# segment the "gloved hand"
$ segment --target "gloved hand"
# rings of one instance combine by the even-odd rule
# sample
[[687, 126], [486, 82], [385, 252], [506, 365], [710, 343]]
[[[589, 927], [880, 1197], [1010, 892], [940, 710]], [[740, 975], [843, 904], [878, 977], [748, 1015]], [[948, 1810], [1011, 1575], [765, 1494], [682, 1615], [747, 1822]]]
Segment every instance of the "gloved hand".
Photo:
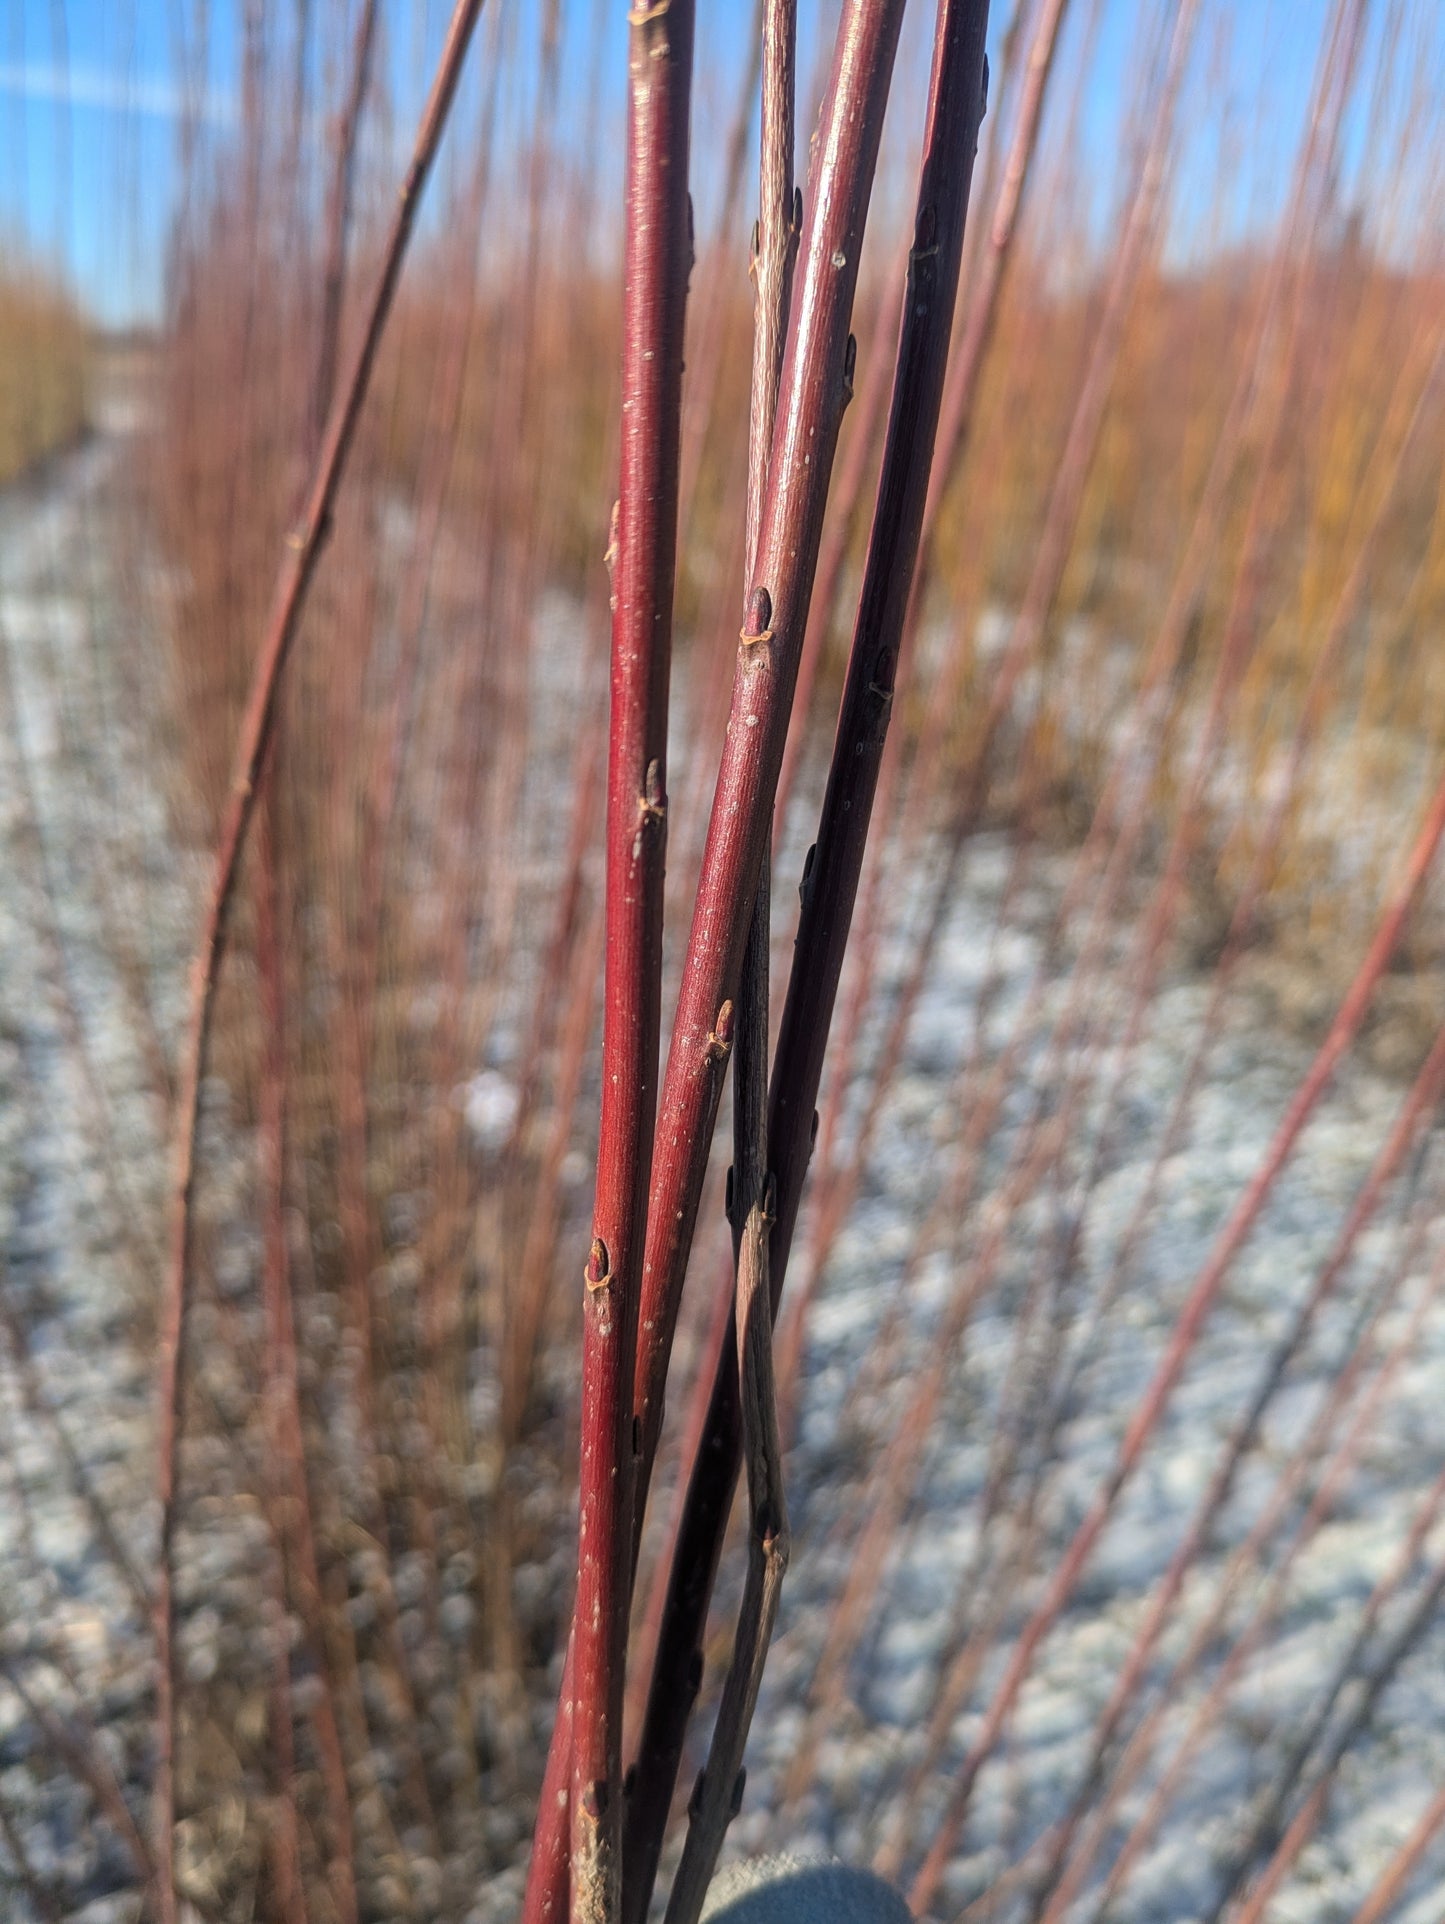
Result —
[[853, 1869], [835, 1861], [798, 1859], [784, 1854], [739, 1862], [720, 1871], [710, 1887], [702, 1912], [703, 1924], [913, 1924], [903, 1896], [870, 1872]]

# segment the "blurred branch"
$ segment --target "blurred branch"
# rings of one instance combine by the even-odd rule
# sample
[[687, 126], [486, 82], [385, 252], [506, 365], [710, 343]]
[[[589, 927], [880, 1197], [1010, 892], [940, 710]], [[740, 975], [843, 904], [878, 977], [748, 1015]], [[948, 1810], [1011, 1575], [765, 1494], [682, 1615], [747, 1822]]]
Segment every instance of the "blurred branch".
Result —
[[331, 414], [300, 523], [288, 541], [238, 737], [233, 779], [220, 830], [214, 873], [193, 968], [189, 1019], [176, 1123], [172, 1245], [159, 1308], [157, 1350], [157, 1496], [162, 1513], [154, 1614], [158, 1676], [156, 1727], [154, 1847], [160, 1924], [174, 1924], [175, 1718], [171, 1565], [174, 1535], [191, 1215], [195, 1186], [201, 1081], [230, 906], [275, 714], [278, 689], [330, 525], [333, 506], [363, 407], [425, 184], [439, 144], [483, 0], [457, 0], [400, 194], [362, 333]]

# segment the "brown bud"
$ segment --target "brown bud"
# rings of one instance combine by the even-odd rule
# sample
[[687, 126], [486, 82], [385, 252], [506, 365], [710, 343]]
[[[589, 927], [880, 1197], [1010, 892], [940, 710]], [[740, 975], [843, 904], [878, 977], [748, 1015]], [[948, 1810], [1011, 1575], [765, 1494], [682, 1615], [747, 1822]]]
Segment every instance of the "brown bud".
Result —
[[609, 1253], [605, 1244], [600, 1238], [594, 1238], [587, 1263], [584, 1270], [584, 1278], [589, 1292], [594, 1292], [608, 1286], [612, 1280]]

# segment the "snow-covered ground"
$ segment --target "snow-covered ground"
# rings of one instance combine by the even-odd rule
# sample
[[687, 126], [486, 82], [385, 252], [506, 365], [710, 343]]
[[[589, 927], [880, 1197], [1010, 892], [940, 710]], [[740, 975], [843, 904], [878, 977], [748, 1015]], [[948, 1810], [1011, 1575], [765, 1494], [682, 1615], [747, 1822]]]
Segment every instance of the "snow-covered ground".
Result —
[[[195, 874], [169, 845], [163, 796], [154, 778], [153, 710], [132, 677], [147, 651], [129, 645], [117, 582], [116, 442], [98, 440], [58, 460], [34, 482], [0, 494], [0, 738], [0, 1420], [0, 1458], [7, 1487], [0, 1509], [0, 1873], [4, 1916], [29, 1916], [38, 1886], [62, 1910], [98, 1924], [134, 1915], [135, 1863], [57, 1754], [56, 1715], [86, 1744], [92, 1728], [117, 1780], [135, 1787], [148, 1769], [146, 1713], [154, 1685], [140, 1603], [117, 1564], [117, 1546], [138, 1576], [152, 1563], [150, 1360], [142, 1335], [158, 1272], [154, 1230], [163, 1206], [165, 1122], [143, 1065], [125, 956], [155, 1000], [158, 1025], [174, 1036]], [[107, 1545], [95, 1512], [102, 1505], [112, 1518], [115, 1543]]]
[[[1042, 1583], [1114, 1467], [1121, 1438], [1219, 1232], [1260, 1164], [1314, 1051], [1247, 986], [1234, 997], [1122, 1285], [1114, 1265], [1205, 1018], [1208, 980], [1168, 976], [1123, 1072], [1115, 1126], [1091, 1194], [1083, 1186], [1100, 1100], [1119, 1070], [1117, 1006], [1095, 1089], [1070, 1129], [1078, 1147], [1061, 1173], [1011, 1213], [996, 1274], [977, 1287], [990, 1224], [986, 1202], [938, 1225], [921, 1261], [911, 1262], [918, 1226], [951, 1169], [960, 1121], [946, 1094], [970, 1045], [981, 986], [992, 978], [986, 1033], [1002, 1049], [1041, 963], [1049, 986], [975, 1195], [998, 1195], [1031, 1114], [1059, 1106], [1064, 1077], [1041, 1039], [1069, 999], [1067, 970], [1045, 960], [1045, 940], [1071, 861], [1037, 857], [1005, 938], [994, 934], [1013, 854], [1001, 839], [978, 843], [917, 1017], [861, 1201], [837, 1246], [810, 1328], [792, 1491], [794, 1554], [752, 1749], [746, 1804], [729, 1848], [817, 1848], [860, 1862], [896, 1840], [904, 1786], [917, 1797], [902, 1866], [916, 1869]], [[1189, 1681], [1169, 1686], [1160, 1747], [1115, 1816], [1103, 1867], [1141, 1810], [1264, 1593], [1269, 1565], [1291, 1539], [1333, 1448], [1349, 1433], [1382, 1359], [1404, 1343], [1388, 1393], [1368, 1418], [1361, 1454], [1286, 1576], [1280, 1602], [1108, 1915], [1171, 1924], [1210, 1916], [1268, 1785], [1311, 1719], [1445, 1462], [1445, 1357], [1439, 1131], [1408, 1155], [1284, 1377], [1146, 1674], [1150, 1707], [1213, 1601], [1228, 1560], [1261, 1517], [1375, 1305], [1358, 1392], [1336, 1417], [1280, 1521]], [[1405, 1100], [1405, 1086], [1348, 1062], [1306, 1133], [1228, 1279], [1163, 1421], [1057, 1628], [1044, 1642], [994, 1761], [982, 1774], [935, 1912], [954, 1917], [1062, 1815], [1086, 1773], [1093, 1729], [1163, 1574], [1296, 1309], [1325, 1265], [1353, 1198]], [[1324, 1818], [1269, 1915], [1319, 1924], [1348, 1917], [1445, 1779], [1445, 1620], [1431, 1621], [1347, 1753]], [[817, 1785], [790, 1805], [779, 1788], [808, 1725], [802, 1705], [878, 1489], [871, 1475], [939, 1367], [943, 1396], [857, 1652], [820, 1733]], [[1067, 1377], [1032, 1557], [992, 1591], [977, 1580], [981, 1548], [998, 1557], [1030, 1482], [1009, 1483], [983, 1545], [978, 1523], [1001, 1416], [1037, 1451], [1040, 1416]], [[918, 1789], [912, 1775], [938, 1695], [942, 1653], [997, 1602], [978, 1681], [949, 1723], [946, 1747]], [[1435, 1528], [1351, 1670], [1323, 1744], [1354, 1712], [1369, 1674], [1445, 1559], [1445, 1527]], [[880, 1382], [864, 1362], [904, 1280], [907, 1331]], [[1440, 1848], [1411, 1887], [1410, 1924], [1439, 1919]], [[978, 1302], [941, 1363], [947, 1306], [975, 1286]], [[1020, 1370], [1015, 1334], [1032, 1299], [1035, 1337]], [[1052, 1365], [1045, 1360], [1050, 1307], [1062, 1336]], [[1026, 1916], [1027, 1887], [993, 1914]], [[1093, 1916], [1098, 1884], [1085, 1892], [1071, 1916]], [[1077, 1235], [1077, 1262], [1065, 1270], [1058, 1253]]]
[[[1208, 981], [1169, 972], [1121, 1079], [1121, 1100], [1092, 1192], [1082, 1186], [1099, 1097], [1085, 1099], [1061, 1171], [1011, 1212], [998, 1259], [951, 1349], [941, 1335], [957, 1291], [978, 1276], [1013, 1153], [1034, 1110], [1059, 1102], [1062, 1071], [1041, 1040], [1068, 998], [1068, 956], [1051, 960], [1046, 939], [1070, 858], [1038, 853], [997, 932], [1014, 853], [1001, 837], [972, 848], [857, 1205], [834, 1253], [811, 1324], [789, 1484], [795, 1550], [730, 1853], [789, 1845], [865, 1861], [889, 1839], [939, 1691], [939, 1657], [971, 1607], [1000, 1607], [978, 1678], [919, 1793], [904, 1867], [915, 1868], [1043, 1576], [1099, 1489], [1184, 1297], [1276, 1128], [1312, 1052], [1251, 990], [1235, 995], [1136, 1253], [1111, 1301], [1113, 1263], [1204, 1018]], [[141, 1574], [154, 1550], [146, 1312], [157, 1271], [152, 1226], [164, 1220], [164, 1118], [150, 1090], [136, 999], [142, 984], [163, 1047], [174, 1049], [202, 866], [174, 848], [155, 759], [163, 674], [156, 639], [127, 632], [116, 441], [103, 439], [65, 459], [37, 487], [0, 497], [0, 619], [9, 687], [0, 756], [0, 1463], [0, 1912], [30, 1916], [32, 1879], [84, 1924], [120, 1924], [136, 1915], [131, 1861], [59, 1760], [51, 1711], [93, 1725], [143, 1824], [151, 1673], [142, 1616], [76, 1487], [71, 1450]], [[1386, 1196], [1275, 1398], [1147, 1677], [1157, 1690], [1308, 1426], [1373, 1301], [1400, 1284], [1369, 1340], [1374, 1363], [1411, 1335], [1359, 1459], [1288, 1576], [1280, 1606], [1109, 1916], [1176, 1923], [1208, 1916], [1262, 1791], [1312, 1714], [1445, 1458], [1445, 1309], [1428, 1298], [1438, 1247], [1434, 1148]], [[1217, 1458], [1399, 1109], [1404, 1087], [1353, 1061], [1341, 1073], [1231, 1273], [1149, 1453], [1033, 1669], [995, 1760], [984, 1771], [935, 1908], [952, 1917], [1063, 1812], [1085, 1766], [1093, 1723]], [[1415, 1643], [1348, 1752], [1323, 1821], [1270, 1915], [1298, 1924], [1344, 1920], [1445, 1778], [1445, 1622]], [[780, 1786], [806, 1726], [807, 1692], [837, 1594], [868, 1521], [872, 1468], [938, 1366], [941, 1400], [839, 1697], [819, 1731], [816, 1783], [785, 1808]], [[911, 1263], [914, 1237], [950, 1173], [960, 1126], [957, 1077], [982, 1000], [985, 1052], [1003, 1047], [1042, 967], [1047, 984], [969, 1206]], [[198, 1681], [215, 1670], [225, 1590], [255, 1580], [253, 1537], [231, 1524], [183, 1545], [181, 1660]], [[1132, 1821], [1261, 1590], [1253, 1575], [1196, 1675], [1172, 1692], [1159, 1754], [1120, 1808]], [[1008, 1549], [1056, 1387], [1064, 1379], [1030, 1555], [996, 1591], [968, 1582]], [[985, 1535], [978, 1519], [1002, 1416], [1020, 1441], [1022, 1463]], [[1367, 1673], [1445, 1550], [1436, 1530], [1361, 1660]], [[482, 1066], [470, 1096], [483, 1137], [515, 1097], [503, 1073]], [[1401, 1919], [1436, 1924], [1443, 1906], [1424, 1872]], [[888, 1368], [869, 1358], [907, 1280]], [[477, 1915], [506, 1915], [517, 1884], [500, 1878]], [[885, 982], [896, 991], [909, 951], [901, 933], [886, 956]], [[72, 1041], [80, 1024], [95, 1074], [87, 1081]], [[1347, 1718], [1361, 1686], [1350, 1683], [1335, 1714]], [[1057, 1253], [1078, 1239], [1062, 1284]]]

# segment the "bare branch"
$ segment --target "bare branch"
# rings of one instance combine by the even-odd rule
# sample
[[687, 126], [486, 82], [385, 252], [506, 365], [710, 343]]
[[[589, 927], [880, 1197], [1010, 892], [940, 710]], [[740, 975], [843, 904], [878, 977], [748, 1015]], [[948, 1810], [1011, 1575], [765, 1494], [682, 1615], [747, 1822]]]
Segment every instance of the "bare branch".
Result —
[[162, 1513], [154, 1614], [158, 1667], [154, 1839], [160, 1924], [174, 1924], [173, 1839], [175, 1812], [173, 1609], [170, 1563], [173, 1546], [191, 1215], [195, 1184], [200, 1085], [240, 854], [253, 815], [257, 784], [271, 735], [278, 689], [329, 528], [333, 506], [364, 403], [423, 191], [448, 115], [483, 0], [457, 0], [386, 242], [378, 279], [348, 374], [333, 406], [300, 524], [289, 537], [238, 737], [234, 773], [218, 842], [215, 870], [193, 968], [190, 1011], [176, 1125], [172, 1242], [157, 1324], [157, 1495]]

